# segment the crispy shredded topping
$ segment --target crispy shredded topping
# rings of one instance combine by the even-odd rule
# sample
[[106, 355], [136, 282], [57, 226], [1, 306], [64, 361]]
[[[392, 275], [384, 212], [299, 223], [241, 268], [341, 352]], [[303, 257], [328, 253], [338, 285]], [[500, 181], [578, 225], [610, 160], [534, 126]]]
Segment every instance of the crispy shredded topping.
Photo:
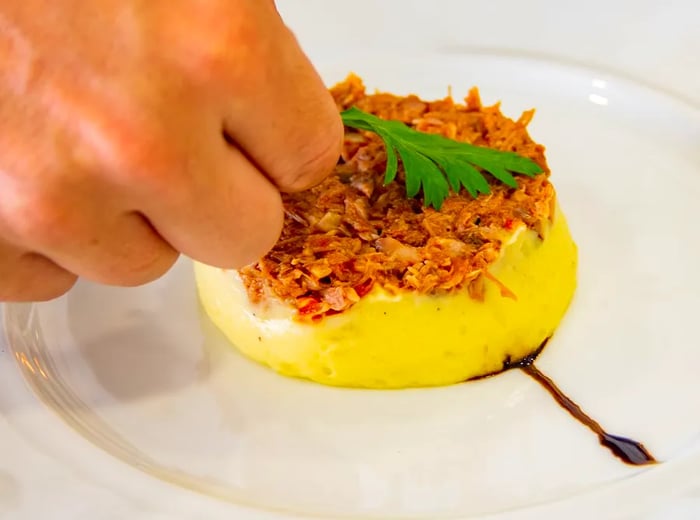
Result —
[[535, 113], [530, 109], [515, 122], [501, 114], [499, 105], [483, 107], [476, 87], [470, 90], [463, 104], [455, 103], [451, 97], [435, 101], [424, 101], [414, 95], [402, 97], [386, 93], [367, 94], [360, 78], [352, 75], [330, 90], [340, 111], [353, 106], [382, 118], [399, 120], [418, 130], [497, 149], [514, 151], [536, 161], [546, 173], [533, 177], [517, 176], [519, 189], [512, 189], [490, 178], [492, 193], [473, 199], [468, 193], [450, 194], [439, 211], [423, 207], [422, 200], [406, 198], [403, 172], [400, 168], [396, 181], [385, 186], [382, 182], [386, 159], [383, 141], [372, 133], [347, 129], [341, 158], [333, 174], [319, 185], [305, 192], [283, 195], [286, 215], [282, 235], [273, 249], [258, 262], [239, 271], [251, 301], [262, 302], [271, 295], [293, 306], [301, 319], [315, 319], [347, 310], [378, 285], [390, 293], [409, 291], [437, 295], [465, 289], [475, 299], [483, 298], [485, 283], [498, 283], [486, 270], [499, 257], [502, 241], [514, 229], [523, 225], [541, 232], [542, 223], [552, 217], [555, 197], [542, 145], [531, 140], [526, 128]]

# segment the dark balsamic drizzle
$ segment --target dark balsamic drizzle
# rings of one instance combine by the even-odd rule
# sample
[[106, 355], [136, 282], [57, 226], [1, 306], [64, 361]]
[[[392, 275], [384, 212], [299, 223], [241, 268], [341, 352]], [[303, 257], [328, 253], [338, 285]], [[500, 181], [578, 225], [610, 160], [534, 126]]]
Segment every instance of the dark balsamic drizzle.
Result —
[[[544, 374], [533, 364], [548, 342], [548, 337], [534, 352], [518, 360], [512, 361], [509, 357], [504, 361], [503, 371], [511, 369], [520, 369], [544, 388], [553, 397], [556, 402], [578, 421], [590, 429], [598, 436], [600, 444], [608, 449], [618, 458], [628, 465], [647, 465], [657, 463], [655, 459], [642, 443], [628, 438], [607, 433], [601, 425], [587, 414], [572, 400], [561, 391], [554, 381]], [[490, 374], [476, 379], [480, 379], [495, 374]]]

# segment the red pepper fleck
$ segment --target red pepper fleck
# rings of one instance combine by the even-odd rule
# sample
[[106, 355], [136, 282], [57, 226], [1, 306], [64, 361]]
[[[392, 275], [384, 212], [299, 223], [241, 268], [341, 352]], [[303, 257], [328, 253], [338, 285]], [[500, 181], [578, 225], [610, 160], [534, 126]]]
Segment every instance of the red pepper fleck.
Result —
[[354, 287], [353, 288], [359, 297], [363, 297], [370, 292], [375, 282], [371, 279], [368, 279]]
[[311, 297], [302, 297], [297, 299], [298, 312], [302, 315], [307, 315], [311, 314], [318, 313], [321, 308], [321, 301], [315, 298]]

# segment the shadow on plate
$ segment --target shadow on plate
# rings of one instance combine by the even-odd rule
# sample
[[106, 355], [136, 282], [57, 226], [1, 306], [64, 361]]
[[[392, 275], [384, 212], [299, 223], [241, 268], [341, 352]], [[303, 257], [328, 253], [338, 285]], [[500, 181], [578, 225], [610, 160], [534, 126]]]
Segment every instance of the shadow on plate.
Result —
[[77, 352], [78, 362], [85, 363], [104, 390], [119, 401], [139, 399], [158, 394], [170, 393], [186, 387], [206, 377], [209, 372], [209, 363], [202, 351], [203, 338], [200, 328], [198, 305], [190, 263], [182, 260], [169, 275], [158, 281], [143, 287], [126, 289], [107, 287], [86, 283], [77, 285], [67, 296], [67, 321]]

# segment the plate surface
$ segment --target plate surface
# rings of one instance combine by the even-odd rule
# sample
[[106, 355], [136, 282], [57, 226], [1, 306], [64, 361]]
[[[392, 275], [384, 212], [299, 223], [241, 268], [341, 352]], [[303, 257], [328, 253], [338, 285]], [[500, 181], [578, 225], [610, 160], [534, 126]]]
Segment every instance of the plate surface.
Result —
[[687, 95], [632, 79], [629, 74], [526, 53], [446, 45], [405, 54], [387, 44], [382, 51], [348, 50], [341, 60], [319, 50], [312, 55], [328, 84], [341, 80], [351, 70], [364, 77], [369, 88], [434, 98], [444, 96], [449, 85], [457, 98], [478, 84], [485, 104], [502, 100], [502, 110], [513, 118], [532, 106], [538, 109], [530, 130], [534, 138], [546, 145], [554, 182], [580, 252], [579, 288], [567, 318], [537, 364], [609, 432], [640, 439], [662, 463], [644, 468], [626, 466], [598, 444], [596, 437], [569, 417], [540, 387], [515, 370], [487, 380], [437, 389], [381, 392], [334, 389], [278, 376], [240, 357], [203, 316], [198, 306], [189, 260], [183, 259], [167, 277], [145, 287], [127, 290], [80, 283], [66, 296], [48, 304], [4, 306], [4, 319], [9, 348], [26, 383], [54, 415], [39, 418], [16, 412], [6, 414], [10, 429], [25, 434], [66, 464], [64, 447], [41, 440], [37, 427], [62, 424], [65, 442], [87, 444], [99, 467], [120, 474], [108, 484], [138, 495], [126, 478], [142, 483], [143, 495], [170, 497], [185, 493], [201, 511], [236, 511], [240, 518], [285, 515], [332, 517], [457, 518], [496, 515], [506, 517], [592, 511], [607, 515], [649, 511], [661, 498], [700, 488], [700, 361], [695, 322], [700, 302], [700, 255], [694, 211], [700, 192], [700, 109]]

